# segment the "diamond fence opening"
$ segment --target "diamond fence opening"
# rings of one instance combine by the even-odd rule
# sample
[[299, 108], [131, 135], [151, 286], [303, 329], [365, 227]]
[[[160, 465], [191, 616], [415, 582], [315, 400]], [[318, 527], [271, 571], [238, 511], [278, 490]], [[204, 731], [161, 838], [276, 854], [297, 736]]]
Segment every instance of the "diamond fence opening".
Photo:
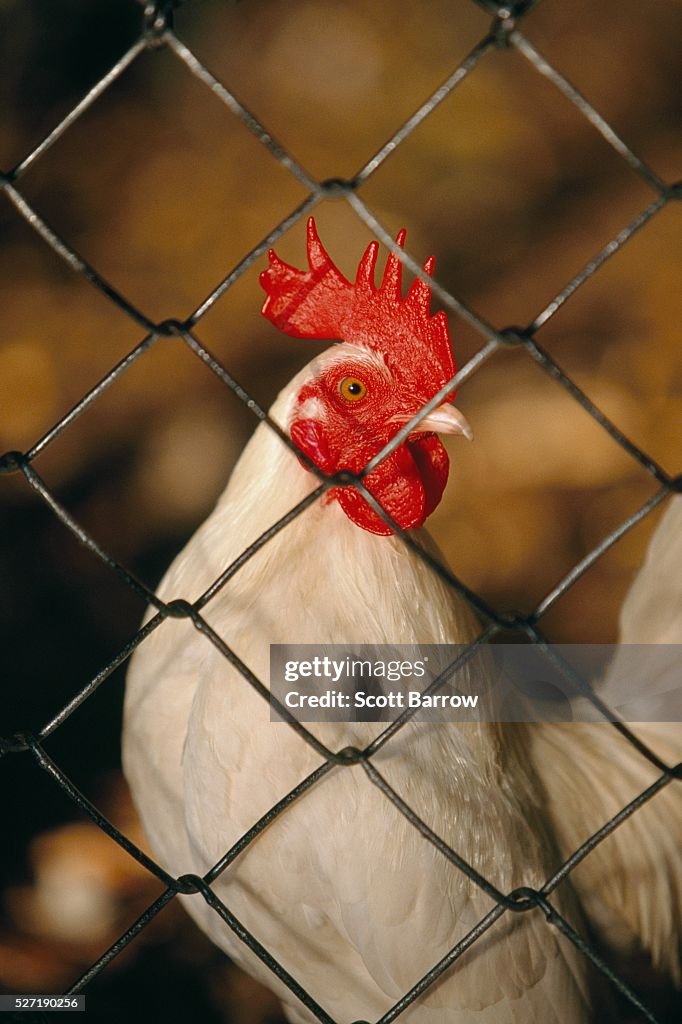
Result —
[[[318, 1020], [329, 1022], [333, 1019], [215, 893], [213, 883], [290, 804], [305, 800], [307, 791], [328, 772], [360, 764], [370, 781], [443, 857], [493, 899], [495, 907], [433, 965], [430, 971], [381, 1018], [382, 1024], [397, 1019], [503, 915], [537, 912], [609, 980], [633, 1020], [668, 1020], [645, 1004], [632, 981], [615, 970], [589, 936], [580, 934], [552, 904], [554, 890], [585, 857], [662, 789], [678, 783], [681, 766], [667, 765], [620, 721], [612, 725], [657, 769], [657, 780], [584, 842], [541, 888], [502, 892], [447, 844], [385, 780], [372, 757], [397, 734], [411, 713], [388, 725], [366, 749], [330, 749], [280, 705], [279, 710], [294, 731], [320, 755], [319, 767], [258, 821], [206, 874], [172, 877], [82, 792], [49, 745], [66, 724], [96, 745], [86, 714], [89, 703], [100, 699], [133, 652], [169, 617], [187, 618], [264, 699], [270, 699], [267, 689], [204, 615], [225, 584], [258, 551], [339, 481], [316, 470], [320, 486], [241, 553], [197, 600], [161, 601], [144, 577], [111, 551], [120, 549], [119, 535], [84, 524], [69, 511], [69, 503], [36, 467], [40, 457], [69, 444], [70, 430], [80, 416], [95, 409], [118, 383], [136, 372], [166, 340], [180, 345], [244, 406], [253, 419], [267, 423], [285, 446], [297, 451], [286, 433], [270, 419], [261, 397], [242, 386], [231, 371], [229, 358], [218, 358], [204, 336], [205, 319], [231, 290], [258, 273], [267, 249], [316, 210], [341, 203], [415, 275], [427, 279], [435, 298], [479, 341], [453, 380], [358, 474], [343, 483], [356, 487], [384, 520], [391, 520], [365, 487], [364, 476], [401, 443], [417, 422], [458, 387], [513, 351], [531, 362], [594, 422], [651, 481], [651, 495], [600, 536], [527, 613], [504, 612], [404, 534], [400, 538], [473, 607], [483, 623], [479, 637], [452, 669], [472, 655], [478, 646], [510, 633], [545, 648], [544, 618], [620, 539], [682, 487], [677, 464], [666, 468], [590, 395], [542, 340], [552, 319], [642, 231], [649, 231], [682, 195], [681, 184], [658, 174], [653, 161], [644, 160], [533, 41], [531, 15], [539, 4], [531, 0], [507, 4], [473, 0], [468, 6], [488, 16], [488, 25], [470, 50], [407, 116], [394, 116], [387, 98], [393, 129], [385, 144], [372, 150], [356, 172], [320, 179], [306, 168], [293, 147], [282, 145], [254, 109], [247, 108], [224, 80], [215, 76], [175, 28], [173, 3], [148, 3], [139, 12], [139, 32], [133, 42], [55, 126], [0, 181], [12, 218], [23, 220], [62, 263], [66, 272], [86, 282], [132, 325], [138, 339], [53, 425], [25, 450], [9, 450], [0, 461], [2, 473], [35, 492], [63, 529], [54, 533], [54, 544], [66, 543], [68, 533], [154, 612], [144, 625], [94, 672], [74, 672], [68, 683], [69, 699], [36, 730], [11, 720], [0, 743], [6, 788], [23, 785], [13, 767], [29, 759], [41, 768], [59, 793], [161, 884], [161, 892], [67, 990], [80, 994], [142, 936], [179, 892], [204, 901]], [[539, 89], [549, 87], [570, 106], [571, 115], [608, 145], [618, 161], [632, 171], [637, 206], [596, 251], [590, 251], [558, 291], [546, 295], [542, 309], [521, 325], [499, 326], [445, 286], [446, 273], [431, 281], [413, 256], [396, 244], [369, 190], [375, 175], [435, 117], [442, 105], [485, 67], [513, 52], [522, 61]], [[216, 281], [200, 303], [181, 317], [175, 308], [158, 318], [145, 303], [116, 287], [105, 272], [42, 214], [40, 202], [30, 198], [29, 175], [78, 124], [94, 125], [93, 116], [126, 75], [162, 54], [172, 60], [185, 85], [214, 96], [253, 138], [280, 173], [293, 179], [300, 197], [250, 248], [241, 245], [239, 260]], [[42, 615], [32, 626], [37, 645], [47, 629]], [[260, 72], [256, 53], [250, 57], [254, 77]], [[65, 559], [79, 557], [72, 546], [65, 549]], [[124, 198], [113, 190], [109, 201], [115, 205]], [[187, 3], [188, 27], [195, 7]], [[33, 799], [27, 788], [19, 802]], [[19, 654], [31, 658], [26, 644]]]

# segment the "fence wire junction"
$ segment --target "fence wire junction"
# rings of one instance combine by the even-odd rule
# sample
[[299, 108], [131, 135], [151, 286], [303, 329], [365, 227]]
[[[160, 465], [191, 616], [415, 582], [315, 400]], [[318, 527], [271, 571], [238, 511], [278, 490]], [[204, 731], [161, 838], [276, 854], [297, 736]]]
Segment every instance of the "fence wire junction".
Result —
[[[142, 329], [143, 339], [26, 452], [11, 451], [0, 457], [0, 473], [19, 473], [75, 537], [156, 611], [131, 640], [36, 733], [18, 733], [0, 739], [0, 755], [29, 754], [80, 810], [164, 885], [164, 892], [67, 991], [79, 994], [177, 894], [194, 894], [205, 901], [235, 934], [300, 1001], [319, 1022], [338, 1024], [326, 1011], [237, 918], [212, 888], [213, 883], [288, 806], [299, 799], [329, 771], [360, 764], [370, 781], [440, 854], [494, 900], [495, 906], [375, 1023], [386, 1024], [396, 1019], [504, 914], [538, 911], [603, 974], [645, 1021], [658, 1020], [632, 988], [551, 903], [552, 892], [592, 850], [664, 787], [682, 778], [682, 765], [668, 766], [619, 720], [611, 723], [659, 772], [658, 778], [584, 842], [539, 889], [522, 888], [503, 893], [440, 838], [384, 779], [372, 759], [415, 712], [406, 711], [364, 749], [330, 750], [278, 703], [277, 710], [293, 730], [321, 756], [320, 766], [248, 830], [205, 875], [172, 876], [118, 830], [74, 784], [45, 749], [44, 742], [71, 717], [158, 626], [169, 617], [187, 618], [265, 700], [271, 699], [267, 688], [201, 614], [228, 581], [259, 550], [333, 486], [354, 486], [371, 506], [430, 567], [473, 607], [485, 624], [476, 640], [432, 686], [438, 687], [474, 654], [478, 647], [504, 632], [517, 632], [552, 656], [539, 624], [551, 607], [625, 534], [672, 494], [682, 492], [682, 476], [670, 474], [622, 431], [592, 401], [536, 339], [541, 330], [582, 285], [668, 205], [682, 198], [682, 183], [666, 183], [626, 143], [590, 103], [535, 47], [521, 31], [524, 18], [540, 0], [523, 0], [505, 5], [486, 0], [473, 0], [493, 18], [488, 32], [446, 79], [351, 178], [316, 179], [208, 69], [173, 30], [173, 2], [144, 5], [141, 30], [135, 42], [47, 136], [11, 170], [0, 176], [0, 188], [19, 214], [70, 269], [100, 291]], [[180, 341], [261, 421], [266, 423], [293, 452], [305, 459], [288, 436], [201, 341], [197, 331], [205, 314], [293, 226], [326, 201], [345, 202], [380, 241], [429, 286], [442, 305], [470, 324], [484, 340], [481, 347], [456, 375], [359, 474], [327, 477], [309, 463], [319, 479], [318, 487], [240, 554], [197, 600], [161, 601], [148, 585], [118, 561], [74, 519], [33, 466], [36, 458], [59, 439], [69, 426], [161, 339], [171, 337]], [[527, 325], [498, 329], [424, 272], [416, 261], [396, 243], [362, 195], [363, 186], [391, 155], [489, 55], [502, 48], [514, 48], [537, 73], [552, 84], [640, 177], [652, 194], [651, 201], [583, 266]], [[654, 479], [659, 488], [647, 502], [609, 533], [526, 615], [500, 613], [394, 524], [364, 485], [364, 478], [414, 430], [418, 422], [497, 353], [511, 346], [521, 350], [574, 399], [612, 439]], [[49, 225], [21, 191], [22, 177], [133, 63], [162, 48], [171, 53], [183, 68], [219, 99], [275, 160], [306, 189], [306, 197], [240, 260], [184, 320], [167, 319], [157, 323], [106, 280]], [[576, 680], [593, 702], [613, 719], [586, 682]]]

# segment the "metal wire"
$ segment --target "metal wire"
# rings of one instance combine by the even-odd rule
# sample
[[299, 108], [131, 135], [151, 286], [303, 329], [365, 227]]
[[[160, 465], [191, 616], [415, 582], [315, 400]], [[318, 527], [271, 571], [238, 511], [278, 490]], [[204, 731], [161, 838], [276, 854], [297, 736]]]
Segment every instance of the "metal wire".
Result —
[[[395, 1020], [504, 914], [539, 912], [615, 986], [642, 1018], [655, 1023], [656, 1017], [550, 903], [549, 897], [561, 881], [609, 835], [659, 791], [682, 776], [681, 766], [666, 765], [619, 721], [612, 723], [660, 773], [657, 779], [582, 843], [540, 888], [502, 892], [437, 835], [384, 779], [371, 758], [402, 729], [414, 712], [406, 711], [364, 749], [330, 750], [280, 705], [279, 713], [321, 759], [319, 767], [299, 783], [243, 835], [204, 876], [172, 877], [107, 820], [45, 751], [41, 743], [61, 727], [167, 618], [186, 617], [266, 701], [271, 698], [265, 686], [201, 614], [250, 558], [333, 486], [354, 486], [403, 541], [488, 622], [478, 637], [432, 685], [436, 688], [500, 631], [517, 631], [548, 651], [537, 622], [618, 539], [673, 493], [682, 491], [680, 476], [671, 475], [612, 422], [538, 343], [535, 336], [587, 280], [667, 206], [682, 196], [680, 183], [667, 183], [626, 144], [583, 94], [524, 37], [517, 27], [539, 0], [503, 4], [474, 0], [493, 17], [489, 31], [445, 80], [362, 166], [352, 178], [318, 181], [196, 56], [174, 31], [172, 2], [146, 3], [137, 40], [38, 145], [0, 179], [0, 187], [21, 217], [75, 274], [88, 281], [146, 332], [140, 342], [26, 452], [9, 452], [0, 458], [0, 473], [20, 473], [66, 528], [129, 587], [155, 607], [156, 613], [128, 642], [36, 735], [20, 733], [0, 739], [0, 755], [30, 755], [76, 807], [166, 886], [164, 891], [68, 991], [78, 993], [116, 957], [178, 893], [200, 896], [317, 1020], [338, 1024], [234, 915], [213, 890], [212, 884], [290, 804], [301, 799], [328, 772], [360, 764], [371, 782], [437, 851], [493, 900], [496, 905], [376, 1022], [386, 1024]], [[610, 240], [525, 327], [495, 328], [421, 268], [393, 239], [361, 194], [363, 186], [417, 128], [485, 60], [494, 59], [496, 49], [513, 48], [579, 112], [657, 196]], [[417, 276], [425, 280], [442, 303], [467, 321], [484, 339], [478, 353], [360, 473], [327, 478], [298, 450], [287, 435], [209, 351], [195, 332], [203, 317], [290, 227], [303, 219], [320, 201], [345, 201], [363, 223]], [[658, 491], [636, 512], [622, 521], [555, 585], [527, 617], [498, 612], [394, 524], [365, 487], [363, 478], [396, 448], [424, 416], [490, 359], [510, 345], [524, 350], [543, 372], [563, 388], [622, 449], [657, 481]], [[308, 195], [229, 271], [185, 320], [155, 322], [103, 278], [33, 207], [21, 190], [21, 177], [95, 104], [132, 63], [163, 47], [249, 130], [274, 160], [307, 190]], [[167, 604], [109, 553], [69, 514], [32, 466], [34, 459], [61, 438], [70, 425], [148, 352], [160, 337], [177, 337], [261, 421], [300, 456], [320, 478], [320, 485], [244, 550], [193, 603], [180, 599]], [[577, 680], [596, 705], [607, 711], [585, 682]]]

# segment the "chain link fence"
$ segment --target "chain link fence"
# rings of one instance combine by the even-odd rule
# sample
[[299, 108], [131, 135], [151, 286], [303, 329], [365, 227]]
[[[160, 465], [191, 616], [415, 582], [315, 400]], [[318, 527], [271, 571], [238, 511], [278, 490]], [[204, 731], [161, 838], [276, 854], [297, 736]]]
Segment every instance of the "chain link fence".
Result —
[[[177, 338], [255, 417], [277, 432], [283, 444], [295, 450], [291, 441], [201, 339], [202, 318], [240, 278], [259, 265], [268, 248], [322, 203], [346, 203], [362, 223], [418, 277], [425, 273], [409, 254], [399, 248], [364, 195], [364, 186], [398, 147], [487, 59], [494, 60], [496, 52], [512, 49], [561, 94], [639, 177], [651, 194], [650, 201], [576, 273], [527, 325], [499, 329], [437, 282], [428, 281], [438, 301], [477, 331], [482, 344], [449, 385], [424, 408], [422, 416], [503, 351], [513, 347], [537, 364], [656, 482], [655, 494], [599, 542], [527, 615], [503, 614], [404, 534], [402, 538], [472, 607], [484, 622], [478, 639], [450, 670], [454, 671], [482, 644], [511, 631], [540, 646], [546, 646], [541, 621], [552, 607], [619, 539], [681, 487], [681, 478], [669, 472], [604, 414], [538, 340], [546, 324], [605, 263], [682, 196], [682, 184], [666, 181], [633, 151], [584, 96], [524, 35], [524, 19], [539, 0], [503, 4], [476, 0], [491, 18], [489, 29], [463, 61], [353, 176], [317, 180], [201, 61], [173, 30], [174, 3], [149, 3], [142, 9], [140, 36], [48, 135], [0, 180], [4, 195], [17, 212], [75, 275], [79, 275], [122, 311], [143, 334], [138, 343], [27, 451], [10, 451], [0, 458], [0, 472], [20, 475], [78, 541], [155, 610], [144, 626], [37, 732], [19, 732], [0, 739], [0, 752], [6, 763], [17, 757], [32, 758], [76, 807], [163, 884], [163, 893], [68, 990], [78, 994], [117, 957], [180, 892], [203, 900], [320, 1022], [338, 1024], [216, 894], [212, 885], [273, 820], [328, 772], [360, 764], [370, 781], [440, 854], [494, 900], [494, 908], [435, 964], [376, 1024], [395, 1020], [505, 914], [538, 912], [603, 974], [629, 1004], [638, 1020], [658, 1020], [633, 989], [552, 904], [552, 894], [573, 869], [645, 802], [680, 777], [680, 766], [666, 765], [619, 721], [612, 724], [658, 770], [658, 780], [601, 827], [539, 888], [501, 892], [451, 848], [403, 801], [378, 770], [372, 758], [394, 736], [410, 716], [409, 710], [387, 728], [365, 749], [330, 750], [282, 707], [278, 709], [291, 728], [320, 755], [320, 766], [262, 818], [204, 875], [171, 876], [107, 819], [77, 787], [46, 749], [46, 741], [84, 705], [160, 624], [170, 617], [187, 618], [267, 701], [269, 692], [222, 636], [213, 629], [202, 613], [227, 581], [262, 547], [339, 481], [320, 475], [319, 487], [244, 551], [198, 600], [164, 602], [76, 520], [35, 468], [36, 458], [61, 440], [70, 425], [164, 338]], [[152, 52], [169, 52], [183, 71], [220, 100], [271, 156], [305, 191], [305, 198], [236, 264], [188, 316], [155, 321], [104, 277], [46, 222], [21, 188], [24, 175], [94, 105], [133, 63], [152, 59]], [[389, 519], [364, 486], [363, 477], [401, 442], [400, 434], [351, 482], [384, 519]]]

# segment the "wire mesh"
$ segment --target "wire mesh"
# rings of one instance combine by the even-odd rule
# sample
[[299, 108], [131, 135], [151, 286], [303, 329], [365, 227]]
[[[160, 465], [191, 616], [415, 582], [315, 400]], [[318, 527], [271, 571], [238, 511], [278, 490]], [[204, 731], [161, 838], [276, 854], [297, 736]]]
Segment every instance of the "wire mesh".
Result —
[[[682, 184], [664, 180], [639, 157], [570, 81], [541, 54], [522, 32], [523, 19], [537, 4], [531, 0], [507, 4], [477, 0], [492, 18], [489, 30], [447, 78], [352, 176], [317, 180], [195, 55], [173, 30], [173, 2], [149, 3], [144, 6], [139, 38], [40, 143], [0, 179], [3, 192], [16, 211], [67, 266], [119, 308], [145, 336], [26, 452], [10, 451], [0, 458], [0, 472], [20, 475], [78, 541], [155, 610], [143, 627], [37, 733], [21, 732], [0, 738], [0, 755], [31, 756], [76, 807], [162, 883], [164, 891], [95, 963], [68, 988], [77, 994], [130, 944], [177, 894], [192, 894], [205, 902], [319, 1022], [338, 1024], [216, 894], [212, 884], [289, 805], [301, 799], [330, 770], [361, 764], [368, 779], [434, 848], [494, 901], [495, 906], [375, 1023], [385, 1024], [396, 1019], [504, 914], [539, 912], [598, 969], [645, 1020], [656, 1021], [654, 1013], [551, 903], [552, 892], [591, 851], [665, 786], [680, 778], [681, 766], [667, 765], [620, 721], [612, 723], [659, 771], [658, 779], [588, 838], [540, 888], [502, 892], [435, 833], [390, 785], [373, 763], [373, 756], [398, 733], [413, 712], [407, 710], [365, 749], [330, 749], [278, 702], [277, 712], [320, 757], [320, 766], [274, 806], [204, 875], [171, 876], [107, 819], [45, 751], [44, 742], [80, 709], [166, 618], [186, 618], [267, 702], [269, 691], [207, 620], [203, 611], [252, 557], [333, 486], [354, 486], [372, 507], [441, 578], [472, 606], [485, 623], [477, 639], [446, 672], [452, 673], [483, 644], [502, 633], [515, 632], [546, 649], [540, 622], [554, 604], [623, 536], [669, 496], [682, 490], [682, 477], [670, 473], [609, 419], [536, 338], [563, 305], [639, 232], [682, 196]], [[319, 486], [243, 551], [196, 601], [177, 599], [167, 604], [77, 522], [33, 466], [36, 458], [60, 439], [69, 426], [165, 337], [178, 338], [252, 413], [305, 461], [288, 436], [202, 341], [197, 331], [205, 315], [286, 231], [326, 201], [346, 203], [359, 219], [415, 276], [425, 279], [440, 302], [475, 329], [483, 343], [457, 374], [359, 474], [327, 477], [308, 460], [308, 467], [319, 476]], [[426, 275], [417, 262], [395, 242], [363, 194], [363, 187], [384, 163], [468, 76], [474, 75], [483, 58], [502, 49], [514, 49], [538, 75], [548, 80], [632, 169], [654, 196], [526, 325], [497, 329], [466, 303]], [[529, 615], [501, 613], [398, 528], [364, 485], [364, 478], [405, 439], [423, 417], [496, 355], [512, 346], [525, 353], [580, 406], [656, 483], [657, 491], [642, 507], [618, 524], [548, 592]], [[22, 177], [94, 105], [131, 65], [160, 49], [172, 55], [183, 70], [216, 96], [285, 171], [305, 189], [306, 197], [236, 264], [185, 319], [156, 321], [120, 292], [47, 223], [22, 190]]]

